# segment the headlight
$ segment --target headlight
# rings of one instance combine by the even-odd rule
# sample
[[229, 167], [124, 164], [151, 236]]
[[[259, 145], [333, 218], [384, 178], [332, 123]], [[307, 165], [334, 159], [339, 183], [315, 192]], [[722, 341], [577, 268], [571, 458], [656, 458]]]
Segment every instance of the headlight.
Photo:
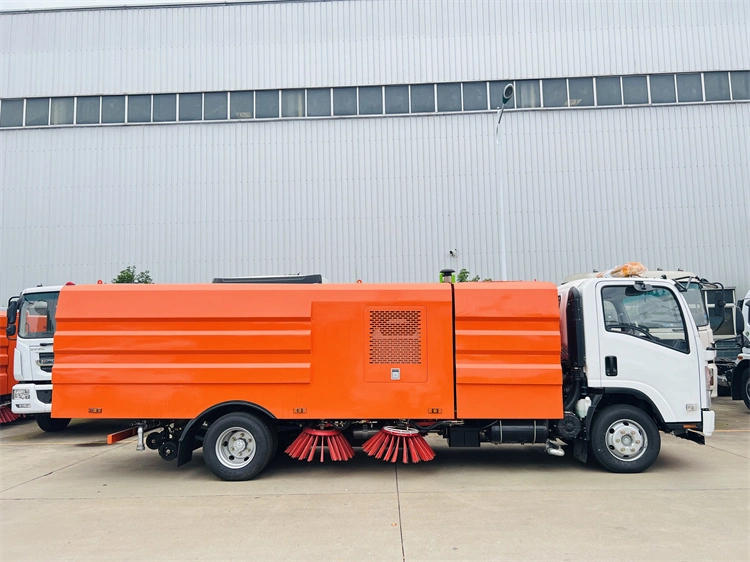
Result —
[[31, 394], [29, 389], [14, 389], [12, 393], [12, 400], [31, 400]]

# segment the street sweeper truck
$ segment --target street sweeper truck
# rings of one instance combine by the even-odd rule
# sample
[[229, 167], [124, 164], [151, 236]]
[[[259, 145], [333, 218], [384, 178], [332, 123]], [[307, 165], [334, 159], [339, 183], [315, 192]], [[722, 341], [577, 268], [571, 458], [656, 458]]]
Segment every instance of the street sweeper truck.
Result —
[[181, 466], [202, 446], [205, 465], [222, 480], [249, 480], [263, 471], [282, 441], [289, 455], [300, 460], [348, 460], [362, 444], [361, 453], [393, 462], [431, 461], [435, 454], [424, 437], [432, 432], [446, 438], [450, 447], [477, 447], [487, 443], [543, 444], [550, 455], [565, 455], [564, 442], [577, 460], [593, 457], [610, 472], [636, 473], [651, 467], [660, 452], [660, 431], [701, 443], [713, 430], [706, 352], [685, 299], [671, 279], [579, 279], [560, 288], [545, 282], [508, 282], [409, 284], [316, 284], [106, 285], [62, 287], [56, 312], [53, 417], [137, 420], [131, 434], [138, 434], [138, 449], [150, 448]]

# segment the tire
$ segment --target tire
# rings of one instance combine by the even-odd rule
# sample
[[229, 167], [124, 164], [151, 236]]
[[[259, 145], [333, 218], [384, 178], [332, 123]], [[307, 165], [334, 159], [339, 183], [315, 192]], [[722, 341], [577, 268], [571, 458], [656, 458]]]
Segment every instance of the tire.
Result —
[[639, 473], [649, 468], [655, 461], [659, 454], [661, 441], [659, 430], [651, 417], [638, 408], [627, 405], [612, 405], [601, 411], [595, 418], [592, 426], [591, 447], [593, 455], [602, 467], [614, 473]]
[[262, 471], [268, 463], [275, 449], [272, 432], [266, 424], [256, 416], [245, 413], [230, 413], [219, 418], [209, 426], [204, 440], [203, 449], [204, 462], [215, 475], [225, 481], [239, 481], [250, 480]]
[[46, 432], [55, 432], [63, 430], [68, 426], [71, 420], [70, 418], [53, 418], [48, 414], [39, 414], [35, 416], [39, 428]]
[[740, 387], [740, 392], [743, 400], [747, 408], [750, 409], [750, 368], [745, 368], [742, 375]]

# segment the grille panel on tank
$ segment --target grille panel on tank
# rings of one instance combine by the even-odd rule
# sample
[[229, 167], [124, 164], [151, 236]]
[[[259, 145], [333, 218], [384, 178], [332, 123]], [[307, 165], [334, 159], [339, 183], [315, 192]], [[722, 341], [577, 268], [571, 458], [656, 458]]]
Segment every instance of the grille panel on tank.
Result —
[[369, 360], [370, 364], [409, 364], [420, 365], [422, 361], [422, 314], [420, 310], [374, 310], [369, 313], [370, 319]]

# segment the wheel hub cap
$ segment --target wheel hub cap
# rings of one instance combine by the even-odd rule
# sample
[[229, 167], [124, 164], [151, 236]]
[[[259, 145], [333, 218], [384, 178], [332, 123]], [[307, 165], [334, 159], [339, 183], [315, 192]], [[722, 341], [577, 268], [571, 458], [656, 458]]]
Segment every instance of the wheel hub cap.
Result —
[[256, 445], [255, 440], [251, 433], [245, 429], [240, 427], [233, 427], [223, 431], [216, 443], [216, 455], [220, 462], [226, 467], [234, 469], [241, 468], [248, 465], [254, 457], [256, 452]]
[[644, 454], [647, 447], [647, 440], [645, 431], [641, 426], [631, 420], [619, 420], [610, 425], [607, 434], [607, 446], [610, 452], [614, 457], [624, 461], [633, 461], [639, 458]]

